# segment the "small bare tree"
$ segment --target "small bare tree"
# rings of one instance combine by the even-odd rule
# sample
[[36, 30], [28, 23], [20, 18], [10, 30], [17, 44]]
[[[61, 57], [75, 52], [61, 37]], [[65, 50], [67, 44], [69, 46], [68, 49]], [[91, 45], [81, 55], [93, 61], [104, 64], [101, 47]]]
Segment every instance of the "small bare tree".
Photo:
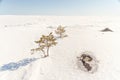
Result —
[[34, 42], [38, 44], [38, 48], [32, 49], [30, 50], [33, 51], [42, 51], [44, 55], [44, 57], [50, 56], [49, 55], [49, 48], [57, 44], [56, 40], [52, 33], [50, 33], [50, 34], [46, 36], [45, 35], [41, 35], [43, 36], [37, 41]]
[[55, 33], [60, 37], [58, 38], [63, 38], [68, 36], [64, 33], [66, 32], [65, 27], [62, 27], [61, 25], [59, 26], [58, 27], [55, 31]]

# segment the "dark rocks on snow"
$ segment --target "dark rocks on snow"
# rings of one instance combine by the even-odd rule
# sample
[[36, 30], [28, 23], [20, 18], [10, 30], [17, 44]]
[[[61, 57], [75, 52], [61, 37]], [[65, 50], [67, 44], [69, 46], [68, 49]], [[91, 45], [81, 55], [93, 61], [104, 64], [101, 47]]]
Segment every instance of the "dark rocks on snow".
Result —
[[97, 71], [98, 65], [98, 61], [95, 57], [95, 56], [92, 55], [91, 52], [87, 51], [83, 52], [82, 53], [78, 58], [77, 56], [77, 64], [78, 68], [82, 70], [83, 71], [93, 73]]
[[114, 31], [108, 28], [104, 28], [106, 29], [101, 30], [101, 32], [112, 32]]
[[89, 71], [93, 68], [86, 62], [88, 62], [92, 61], [92, 57], [86, 54], [82, 54], [80, 59], [81, 59], [82, 62], [84, 67]]

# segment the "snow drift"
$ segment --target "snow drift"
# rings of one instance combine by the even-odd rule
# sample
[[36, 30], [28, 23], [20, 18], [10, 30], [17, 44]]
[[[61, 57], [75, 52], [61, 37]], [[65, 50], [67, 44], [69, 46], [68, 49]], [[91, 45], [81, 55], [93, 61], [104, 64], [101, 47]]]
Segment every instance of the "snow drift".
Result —
[[[119, 22], [120, 18], [118, 17], [89, 17], [91, 16], [85, 17], [77, 17], [51, 16], [0, 16], [0, 37], [1, 35], [0, 42], [0, 66], [6, 70], [0, 71], [0, 80], [119, 80], [120, 72], [120, 64], [119, 60], [120, 60], [119, 56], [120, 48], [119, 50], [120, 44], [120, 36], [119, 38], [120, 31]], [[35, 40], [39, 39], [42, 34], [47, 34], [50, 32], [55, 30], [58, 25], [61, 25], [66, 26], [66, 29], [68, 36], [67, 38], [61, 39], [58, 40], [58, 44], [54, 47], [51, 48], [50, 52], [50, 56], [46, 58], [41, 58], [39, 54], [30, 55], [30, 49], [31, 49], [37, 46], [34, 43]], [[98, 65], [98, 70], [94, 73], [93, 74], [85, 72], [81, 70], [77, 67], [77, 56], [78, 56], [85, 51], [89, 51], [93, 52], [93, 54], [99, 62]], [[27, 65], [23, 66], [11, 71], [6, 69], [9, 69], [2, 66], [6, 65], [9, 66], [9, 63], [13, 62], [17, 63], [21, 60], [23, 60], [22, 64], [23, 63], [28, 63]], [[115, 32], [100, 32], [103, 28], [107, 28], [105, 27], [109, 27]], [[40, 58], [32, 62], [29, 62], [29, 60], [25, 62], [24, 61], [25, 58], [29, 59], [32, 58]]]

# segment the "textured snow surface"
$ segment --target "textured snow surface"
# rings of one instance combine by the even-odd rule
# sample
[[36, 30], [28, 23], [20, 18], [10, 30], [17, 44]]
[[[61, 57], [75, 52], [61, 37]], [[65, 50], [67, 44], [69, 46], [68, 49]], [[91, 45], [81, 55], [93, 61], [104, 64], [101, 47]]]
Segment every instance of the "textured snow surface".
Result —
[[[0, 80], [119, 80], [120, 78], [120, 57], [119, 59], [120, 53], [120, 22], [120, 17], [110, 17], [80, 16], [75, 16], [71, 17], [67, 16], [68, 17], [62, 16], [6, 16], [2, 15], [4, 16], [0, 16]], [[42, 34], [47, 34], [50, 32], [55, 30], [56, 26], [59, 26], [57, 25], [62, 25], [66, 26], [66, 32], [68, 36], [67, 38], [61, 39], [58, 40], [58, 44], [50, 49], [50, 56], [46, 58], [39, 58], [41, 57], [41, 53], [36, 53], [32, 55], [31, 54], [30, 49], [34, 48], [37, 46], [34, 42], [34, 41], [39, 39]], [[80, 56], [83, 51], [91, 51], [98, 61], [98, 70], [94, 73], [93, 74], [85, 72], [79, 69], [77, 65], [77, 56]], [[107, 27], [114, 31], [115, 32], [100, 32], [100, 30], [102, 30]]]

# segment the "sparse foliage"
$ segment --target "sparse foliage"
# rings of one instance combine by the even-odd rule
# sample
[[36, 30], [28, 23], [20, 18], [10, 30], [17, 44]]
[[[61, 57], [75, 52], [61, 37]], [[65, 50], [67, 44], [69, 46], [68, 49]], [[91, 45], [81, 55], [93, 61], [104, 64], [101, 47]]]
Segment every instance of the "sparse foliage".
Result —
[[62, 27], [61, 25], [59, 26], [58, 27], [55, 31], [55, 33], [60, 37], [58, 38], [63, 38], [68, 36], [64, 33], [66, 32], [65, 27]]
[[37, 41], [34, 42], [38, 44], [38, 48], [32, 49], [30, 50], [33, 51], [42, 51], [44, 55], [44, 57], [50, 56], [49, 55], [49, 48], [57, 44], [56, 40], [52, 33], [50, 33], [50, 34], [46, 36], [47, 35], [42, 35], [42, 37]]
[[41, 51], [43, 53], [44, 57], [50, 56], [49, 55], [49, 51], [50, 47], [54, 46], [58, 43], [55, 41], [59, 38], [63, 38], [68, 36], [65, 34], [66, 30], [65, 32], [65, 27], [59, 26], [58, 27], [55, 31], [55, 33], [59, 36], [55, 37], [52, 33], [52, 32], [48, 35], [42, 35], [39, 40], [35, 41], [36, 44], [38, 44], [38, 47], [34, 49], [31, 49], [31, 51], [33, 51], [32, 55], [34, 52], [35, 51]]

